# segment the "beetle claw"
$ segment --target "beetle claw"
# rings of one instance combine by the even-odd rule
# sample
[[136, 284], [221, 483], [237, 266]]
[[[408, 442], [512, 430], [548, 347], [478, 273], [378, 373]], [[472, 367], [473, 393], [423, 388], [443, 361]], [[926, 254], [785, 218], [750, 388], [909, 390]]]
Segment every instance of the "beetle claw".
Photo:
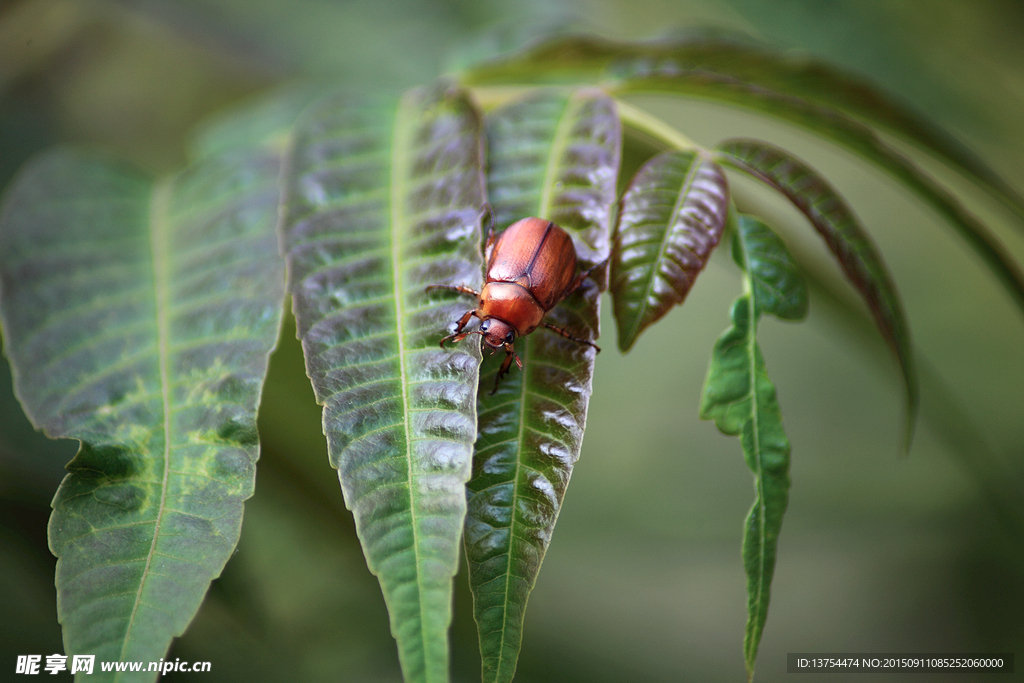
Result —
[[460, 342], [464, 339], [470, 334], [475, 333], [475, 331], [469, 331], [465, 332], [458, 332], [447, 336], [441, 339], [440, 346], [441, 348], [445, 348], [444, 346], [445, 342], [450, 341], [454, 343]]

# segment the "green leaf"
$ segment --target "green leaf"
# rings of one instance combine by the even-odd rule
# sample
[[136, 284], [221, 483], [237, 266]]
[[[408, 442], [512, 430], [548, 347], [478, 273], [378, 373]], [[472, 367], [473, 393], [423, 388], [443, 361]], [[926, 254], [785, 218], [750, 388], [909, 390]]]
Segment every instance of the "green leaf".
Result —
[[452, 579], [458, 567], [473, 443], [476, 437], [476, 397], [480, 356], [478, 345], [464, 344], [448, 349], [438, 348], [447, 326], [466, 306], [449, 298], [441, 302], [424, 290], [431, 284], [481, 285], [480, 220], [484, 198], [479, 116], [461, 91], [439, 87], [410, 91], [400, 101], [370, 102], [335, 97], [309, 111], [297, 127], [288, 176], [283, 235], [298, 331], [316, 398], [324, 407], [323, 422], [332, 466], [338, 469], [346, 504], [353, 512], [368, 567], [380, 579], [406, 681], [448, 681], [448, 627], [451, 621]]
[[757, 109], [763, 94], [774, 93], [776, 112], [790, 119], [797, 111], [785, 112], [785, 96], [793, 96], [792, 106], [800, 110], [797, 98], [821, 107], [843, 111], [863, 121], [896, 134], [935, 155], [987, 189], [1018, 215], [1024, 217], [1024, 198], [973, 153], [926, 119], [874, 86], [840, 70], [810, 58], [779, 52], [752, 43], [746, 36], [696, 33], [688, 37], [641, 43], [616, 43], [592, 36], [571, 36], [554, 38], [507, 58], [482, 64], [465, 72], [464, 81], [473, 85], [569, 82], [620, 81], [643, 83], [652, 79], [671, 81], [695, 95], [724, 100]]
[[994, 273], [1018, 307], [1024, 313], [1024, 274], [1009, 253], [981, 222], [962, 207], [952, 195], [876, 135], [870, 127], [849, 116], [848, 112], [898, 133], [930, 151], [989, 190], [1018, 215], [1024, 217], [1024, 201], [999, 176], [936, 129], [863, 84], [830, 73], [819, 66], [803, 67], [755, 50], [699, 40], [659, 45], [615, 44], [589, 38], [572, 38], [553, 41], [525, 54], [469, 71], [462, 77], [467, 84], [541, 83], [604, 79], [604, 89], [612, 95], [647, 94], [668, 94], [716, 100], [774, 116], [824, 137], [856, 153], [891, 174], [952, 225]]
[[629, 350], [643, 331], [684, 300], [722, 234], [729, 204], [729, 190], [725, 174], [707, 153], [694, 151], [668, 151], [650, 159], [632, 179], [621, 201], [618, 223], [613, 241], [610, 286], [618, 329], [619, 348], [624, 352]]
[[732, 325], [715, 343], [701, 402], [700, 415], [702, 419], [713, 419], [722, 433], [740, 436], [745, 459], [755, 478], [755, 501], [746, 521], [742, 552], [748, 584], [748, 619], [744, 642], [744, 649], [748, 678], [752, 678], [757, 651], [767, 616], [779, 534], [788, 499], [790, 445], [784, 431], [774, 386], [768, 378], [762, 354], [756, 342], [756, 326], [762, 311], [786, 319], [798, 319], [807, 312], [807, 290], [781, 240], [762, 221], [750, 216], [740, 216], [735, 222], [734, 255], [745, 272], [745, 293], [734, 302], [731, 313]]
[[721, 161], [747, 173], [779, 191], [804, 214], [823, 238], [848, 278], [860, 293], [872, 314], [883, 337], [896, 357], [904, 377], [907, 399], [907, 421], [905, 443], [909, 449], [918, 402], [918, 388], [908, 327], [896, 289], [879, 253], [854, 213], [835, 189], [812, 169], [789, 153], [759, 141], [738, 139], [724, 142], [718, 146]]
[[[548, 545], [574, 464], [579, 457], [590, 394], [595, 350], [543, 329], [514, 342], [524, 369], [513, 368], [490, 396], [501, 357], [487, 358], [481, 374], [480, 429], [470, 482], [465, 544], [483, 664], [484, 682], [511, 681], [521, 646], [526, 605]], [[620, 155], [620, 127], [613, 102], [599, 92], [583, 90], [574, 92], [550, 91], [503, 107], [486, 117], [489, 155], [488, 189], [499, 229], [523, 217], [536, 216], [552, 220], [572, 234], [582, 268], [603, 262], [609, 254], [609, 236]], [[598, 287], [588, 279], [582, 288], [551, 311], [545, 319], [585, 340], [598, 337]]]
[[878, 166], [901, 182], [949, 223], [983, 260], [999, 280], [1020, 311], [1024, 314], [1024, 275], [1009, 253], [981, 222], [962, 207], [958, 200], [919, 169], [910, 161], [880, 140], [871, 129], [837, 111], [765, 89], [714, 75], [701, 74], [682, 77], [660, 77], [628, 81], [608, 89], [617, 94], [667, 93], [716, 99], [777, 116], [845, 147]]
[[[269, 354], [276, 341], [282, 312], [284, 273], [274, 232], [277, 214], [279, 159], [275, 154], [249, 150], [211, 159], [159, 184], [98, 154], [57, 150], [30, 163], [9, 190], [0, 223], [3, 328], [18, 395], [33, 424], [51, 437], [77, 438], [82, 442], [54, 499], [49, 528], [50, 546], [57, 558], [58, 609], [67, 654], [92, 654], [104, 661], [156, 661], [166, 653], [172, 638], [182, 634], [237, 544], [244, 500], [252, 494], [258, 447], [256, 413]], [[151, 681], [157, 676], [143, 672], [120, 678]]]

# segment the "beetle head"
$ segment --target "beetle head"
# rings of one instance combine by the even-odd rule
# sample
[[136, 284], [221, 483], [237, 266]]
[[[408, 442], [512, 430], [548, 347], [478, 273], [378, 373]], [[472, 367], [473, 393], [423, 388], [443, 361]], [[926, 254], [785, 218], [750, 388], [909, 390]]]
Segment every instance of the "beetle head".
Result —
[[485, 343], [493, 349], [504, 348], [509, 351], [511, 347], [516, 337], [515, 329], [510, 325], [504, 321], [496, 318], [489, 318], [481, 322], [479, 329]]

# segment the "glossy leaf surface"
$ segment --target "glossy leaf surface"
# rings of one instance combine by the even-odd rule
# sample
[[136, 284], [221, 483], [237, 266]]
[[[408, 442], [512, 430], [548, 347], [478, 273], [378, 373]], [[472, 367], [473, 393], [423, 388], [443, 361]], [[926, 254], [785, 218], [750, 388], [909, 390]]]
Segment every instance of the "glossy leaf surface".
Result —
[[781, 240], [762, 221], [750, 216], [739, 216], [735, 222], [734, 257], [744, 271], [745, 293], [734, 302], [731, 313], [732, 325], [715, 343], [705, 384], [700, 411], [701, 419], [712, 419], [723, 433], [740, 437], [745, 459], [755, 479], [755, 500], [745, 524], [742, 551], [748, 586], [748, 619], [744, 641], [744, 651], [748, 675], [752, 679], [757, 651], [767, 616], [779, 534], [788, 499], [790, 445], [784, 431], [775, 389], [767, 375], [764, 360], [756, 340], [756, 326], [761, 313], [768, 313], [787, 320], [801, 319], [807, 311], [807, 290]]
[[[469, 491], [465, 545], [486, 683], [512, 680], [521, 644], [525, 609], [551, 536], [573, 467], [580, 454], [591, 387], [595, 350], [541, 328], [527, 337], [515, 340], [515, 348], [525, 365], [521, 371], [514, 367], [491, 395], [501, 357], [486, 358], [481, 373], [478, 438]], [[613, 102], [597, 91], [546, 92], [494, 111], [486, 119], [489, 159], [488, 188], [498, 230], [527, 215], [555, 221], [572, 235], [583, 268], [606, 260], [620, 152], [620, 129]], [[588, 279], [580, 290], [550, 311], [545, 320], [590, 341], [598, 336], [598, 286]]]
[[[33, 424], [51, 436], [82, 440], [54, 500], [49, 527], [50, 547], [57, 557], [58, 610], [67, 654], [93, 654], [101, 661], [157, 661], [192, 620], [213, 578], [218, 576], [238, 542], [244, 500], [252, 494], [258, 449], [256, 414], [269, 353], [278, 338], [285, 274], [274, 231], [277, 216], [279, 160], [276, 155], [251, 150], [212, 158], [161, 184], [105, 158], [78, 151], [56, 151], [37, 159], [23, 171], [7, 196], [0, 224], [3, 328], [19, 397]], [[118, 674], [120, 680], [154, 680], [154, 673]], [[88, 679], [112, 680], [99, 670]]]
[[729, 140], [718, 145], [722, 161], [748, 173], [782, 193], [803, 213], [823, 238], [849, 280], [861, 294], [886, 342], [895, 355], [904, 377], [907, 397], [907, 446], [912, 433], [918, 398], [918, 391], [908, 327], [899, 297], [881, 256], [852, 210], [834, 188], [811, 168], [785, 151], [756, 140]]
[[[872, 85], [828, 65], [806, 57], [778, 52], [751, 42], [746, 36], [703, 35], [697, 32], [690, 37], [641, 43], [617, 43], [591, 36], [567, 36], [552, 39], [504, 59], [480, 65], [468, 71], [464, 79], [471, 84], [504, 84], [613, 81], [637, 82], [670, 81], [694, 95], [723, 100], [755, 109], [775, 101], [770, 107], [786, 118], [800, 115], [800, 100], [812, 105], [842, 111], [872, 125], [884, 128], [932, 153], [984, 186], [1020, 216], [1024, 216], [1024, 199], [978, 157], [926, 119]], [[793, 110], [787, 113], [786, 99]]]
[[724, 171], [705, 153], [694, 151], [668, 151], [649, 160], [632, 179], [620, 203], [620, 212], [613, 243], [610, 280], [620, 349], [627, 352], [642, 332], [668, 312], [674, 306], [682, 303], [720, 238], [724, 228], [729, 202], [729, 190]]
[[432, 88], [410, 92], [400, 100], [371, 103], [336, 97], [316, 107], [299, 123], [290, 160], [283, 239], [298, 330], [317, 402], [324, 406], [323, 424], [332, 465], [338, 469], [346, 504], [352, 510], [369, 569], [380, 579], [406, 681], [448, 681], [448, 627], [451, 620], [452, 578], [457, 571], [473, 442], [476, 436], [476, 396], [480, 356], [478, 345], [468, 343], [442, 350], [438, 344], [450, 322], [465, 310], [464, 303], [424, 291], [430, 284], [464, 284], [477, 288], [481, 282], [480, 219], [484, 199], [479, 117], [461, 91]]

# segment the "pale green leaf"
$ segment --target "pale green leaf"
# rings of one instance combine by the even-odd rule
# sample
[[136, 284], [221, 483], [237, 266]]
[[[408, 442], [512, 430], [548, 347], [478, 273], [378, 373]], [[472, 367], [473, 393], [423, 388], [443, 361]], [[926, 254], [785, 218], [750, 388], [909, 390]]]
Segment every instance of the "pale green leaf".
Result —
[[[283, 302], [284, 271], [274, 231], [278, 209], [278, 156], [253, 149], [211, 158], [160, 184], [103, 156], [77, 151], [54, 151], [32, 162], [18, 177], [6, 198], [0, 224], [3, 329], [18, 395], [32, 422], [50, 436], [80, 439], [81, 445], [55, 498], [49, 526], [50, 547], [57, 557], [58, 618], [63, 625], [66, 654], [94, 654], [98, 661], [156, 661], [166, 653], [172, 638], [182, 634], [237, 544], [244, 500], [252, 494], [258, 449], [256, 411], [270, 351], [276, 342]], [[155, 673], [97, 674], [88, 680], [155, 680]]]

